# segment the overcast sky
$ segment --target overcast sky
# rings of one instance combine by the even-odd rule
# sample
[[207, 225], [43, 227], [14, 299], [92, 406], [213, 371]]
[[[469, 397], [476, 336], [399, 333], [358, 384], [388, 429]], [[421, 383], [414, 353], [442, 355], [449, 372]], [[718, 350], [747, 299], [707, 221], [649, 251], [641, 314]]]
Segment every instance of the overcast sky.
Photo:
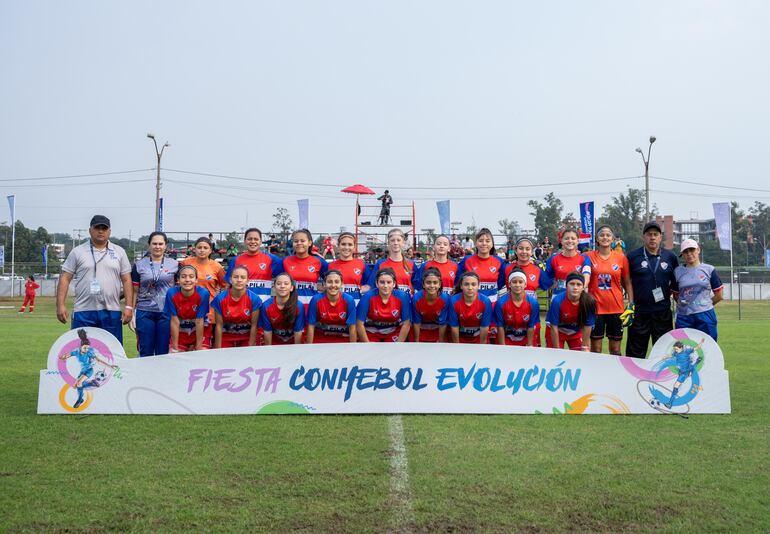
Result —
[[[381, 1], [201, 2], [178, 1], [85, 2], [0, 0], [0, 195], [17, 194], [17, 217], [29, 226], [67, 232], [85, 227], [94, 212], [109, 215], [116, 236], [147, 234], [152, 229], [155, 189], [153, 169], [131, 174], [35, 181], [10, 180], [154, 168], [155, 153], [147, 132], [170, 142], [161, 167], [194, 172], [320, 185], [293, 185], [210, 177], [163, 170], [166, 231], [221, 232], [249, 226], [270, 227], [276, 207], [287, 207], [297, 222], [296, 199], [309, 197], [311, 230], [326, 232], [353, 225], [354, 198], [338, 192], [341, 186], [362, 182], [379, 192], [389, 187], [397, 205], [417, 200], [417, 227], [439, 227], [435, 200], [452, 199], [452, 220], [497, 228], [497, 219], [510, 218], [531, 229], [526, 200], [554, 191], [573, 212], [580, 201], [595, 200], [600, 207], [629, 186], [643, 187], [643, 164], [635, 149], [657, 135], [651, 158], [652, 176], [712, 184], [701, 186], [652, 178], [652, 199], [661, 212], [678, 218], [713, 217], [711, 202], [736, 200], [746, 208], [756, 199], [770, 204], [770, 1], [522, 2]], [[509, 188], [468, 190], [439, 188], [507, 186]], [[6, 203], [0, 209], [0, 222], [10, 219]], [[547, 184], [625, 178], [574, 185]]]

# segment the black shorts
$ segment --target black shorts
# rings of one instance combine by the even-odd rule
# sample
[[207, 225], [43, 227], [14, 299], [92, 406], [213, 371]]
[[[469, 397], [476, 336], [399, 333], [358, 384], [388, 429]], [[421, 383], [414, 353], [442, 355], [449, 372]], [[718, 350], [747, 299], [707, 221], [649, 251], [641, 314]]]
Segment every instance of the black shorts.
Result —
[[593, 339], [603, 339], [605, 336], [605, 332], [608, 339], [618, 341], [622, 340], [623, 334], [623, 329], [622, 322], [620, 318], [620, 314], [597, 314], [595, 320], [595, 324], [592, 330], [591, 337]]

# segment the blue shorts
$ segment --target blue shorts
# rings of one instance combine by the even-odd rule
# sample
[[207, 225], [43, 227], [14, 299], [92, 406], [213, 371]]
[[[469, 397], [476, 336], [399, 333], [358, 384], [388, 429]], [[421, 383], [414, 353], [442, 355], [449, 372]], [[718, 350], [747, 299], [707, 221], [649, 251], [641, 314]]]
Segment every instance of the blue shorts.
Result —
[[675, 328], [693, 328], [701, 331], [707, 334], [716, 341], [717, 339], [717, 318], [714, 309], [689, 315], [683, 315], [677, 314], [675, 325]]
[[97, 310], [95, 311], [86, 311], [74, 312], [72, 316], [72, 329], [83, 327], [94, 327], [101, 328], [111, 333], [122, 345], [123, 339], [123, 327], [121, 317], [122, 315], [120, 311]]

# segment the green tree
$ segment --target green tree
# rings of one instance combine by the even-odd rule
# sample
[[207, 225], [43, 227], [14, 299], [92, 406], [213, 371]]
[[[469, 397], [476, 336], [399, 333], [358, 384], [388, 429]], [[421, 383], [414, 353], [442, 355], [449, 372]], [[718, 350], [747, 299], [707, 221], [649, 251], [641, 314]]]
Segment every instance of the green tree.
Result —
[[645, 205], [645, 195], [644, 190], [631, 188], [628, 193], [613, 197], [610, 203], [604, 206], [602, 214], [597, 221], [597, 225], [606, 224], [612, 228], [615, 234], [624, 240], [629, 251], [642, 246], [641, 236], [644, 223]]
[[764, 251], [770, 248], [770, 206], [756, 200], [753, 206], [749, 208], [749, 214], [753, 244], [751, 245], [754, 253], [755, 262], [764, 266]]
[[521, 232], [520, 225], [515, 221], [506, 218], [498, 221], [499, 230], [501, 234], [505, 235], [508, 241], [514, 241]]
[[547, 236], [551, 238], [554, 242], [559, 228], [563, 221], [562, 213], [564, 207], [562, 201], [552, 193], [548, 193], [544, 198], [544, 203], [534, 200], [530, 200], [527, 204], [532, 210], [529, 214], [533, 216], [537, 234], [537, 238], [541, 241]]
[[294, 227], [291, 216], [287, 208], [278, 207], [273, 215], [273, 231], [280, 234], [282, 239], [286, 240]]

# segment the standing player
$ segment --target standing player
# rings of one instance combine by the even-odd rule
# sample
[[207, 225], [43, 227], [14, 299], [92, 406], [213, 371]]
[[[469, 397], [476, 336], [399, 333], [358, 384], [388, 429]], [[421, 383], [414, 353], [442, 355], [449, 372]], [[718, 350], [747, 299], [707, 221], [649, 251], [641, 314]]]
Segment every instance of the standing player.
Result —
[[198, 274], [194, 266], [190, 265], [182, 265], [177, 274], [179, 286], [174, 287], [167, 291], [164, 308], [164, 314], [169, 318], [170, 328], [170, 353], [182, 352], [207, 349], [211, 347], [211, 326], [208, 321], [208, 316], [210, 297], [209, 292], [205, 289], [196, 285]]
[[329, 271], [336, 270], [341, 273], [344, 293], [351, 295], [357, 304], [360, 299], [362, 294], [369, 290], [370, 286], [365, 283], [369, 277], [371, 267], [366, 264], [361, 258], [354, 258], [354, 254], [356, 243], [356, 239], [355, 235], [349, 232], [342, 232], [339, 236], [337, 241], [338, 243], [339, 257], [328, 265]]
[[621, 344], [623, 333], [623, 320], [624, 308], [623, 289], [628, 297], [628, 304], [624, 309], [633, 311], [633, 290], [631, 286], [629, 266], [625, 255], [618, 249], [612, 249], [614, 238], [612, 229], [608, 225], [603, 225], [598, 228], [596, 235], [596, 250], [585, 253], [592, 265], [592, 272], [588, 287], [588, 291], [594, 299], [596, 304], [596, 321], [591, 334], [591, 352], [602, 353], [602, 342], [605, 335], [608, 339], [610, 354], [619, 356], [621, 352]]
[[307, 343], [338, 343], [355, 342], [357, 338], [356, 327], [356, 302], [351, 294], [343, 292], [343, 275], [339, 270], [329, 269], [324, 279], [324, 292], [314, 296], [308, 307], [307, 322]]
[[422, 289], [415, 294], [412, 301], [412, 318], [415, 342], [445, 342], [447, 316], [449, 305], [449, 297], [441, 291], [442, 275], [438, 269], [430, 267], [422, 272]]
[[675, 299], [677, 304], [676, 328], [694, 328], [707, 333], [716, 341], [717, 337], [717, 317], [715, 313], [714, 306], [722, 300], [722, 282], [713, 266], [701, 263], [699, 257], [699, 247], [696, 241], [692, 239], [686, 239], [682, 242], [680, 256], [684, 259], [685, 265], [676, 267], [674, 273], [678, 287], [678, 292], [674, 292]]
[[577, 272], [571, 272], [567, 275], [566, 284], [566, 290], [556, 295], [553, 299], [548, 310], [547, 319], [553, 348], [563, 348], [565, 341], [570, 350], [590, 351], [591, 346], [587, 345], [591, 330], [595, 323], [595, 306], [593, 298], [585, 291], [585, 281], [583, 275]]
[[231, 289], [222, 292], [213, 300], [211, 304], [215, 311], [215, 348], [223, 348], [249, 346], [254, 346], [257, 342], [257, 326], [262, 302], [258, 294], [247, 288], [249, 277], [249, 270], [243, 265], [236, 265], [230, 273]]
[[[505, 274], [505, 278], [510, 282], [509, 276], [512, 271], [517, 268], [523, 271], [526, 277], [526, 293], [537, 300], [537, 290], [547, 290], [552, 286], [552, 281], [545, 272], [545, 264], [541, 261], [534, 257], [534, 243], [529, 237], [522, 237], [516, 243], [514, 248], [515, 254], [514, 261], [506, 267]], [[539, 317], [535, 327], [533, 342], [533, 346], [541, 347], [540, 321]], [[546, 334], [547, 337], [551, 334]]]
[[[197, 282], [198, 286], [207, 290], [210, 296], [209, 304], [217, 294], [227, 288], [227, 283], [225, 279], [225, 271], [220, 263], [210, 258], [214, 246], [208, 237], [201, 237], [196, 240], [194, 247], [194, 256], [181, 261], [179, 265], [190, 265], [194, 266], [198, 277]], [[214, 309], [208, 306], [209, 310], [208, 323], [211, 326], [214, 322]]]
[[281, 258], [269, 253], [261, 252], [262, 240], [262, 232], [256, 228], [249, 228], [244, 235], [244, 243], [246, 247], [246, 251], [230, 261], [225, 278], [226, 282], [231, 283], [231, 275], [235, 266], [244, 265], [249, 273], [248, 288], [258, 295], [263, 302], [270, 298], [273, 278], [283, 270]]
[[265, 302], [259, 318], [258, 324], [263, 334], [263, 344], [267, 346], [274, 345], [300, 344], [305, 325], [305, 307], [298, 304], [297, 288], [293, 279], [286, 273], [281, 273], [274, 279], [273, 286], [276, 295]]
[[449, 296], [453, 292], [456, 278], [459, 269], [457, 264], [449, 259], [450, 246], [450, 241], [448, 237], [442, 234], [436, 237], [433, 247], [433, 259], [428, 261], [419, 268], [417, 275], [417, 279], [415, 282], [415, 287], [423, 287], [420, 279], [425, 271], [430, 268], [436, 268], [441, 274], [442, 291]]
[[396, 288], [396, 274], [391, 268], [387, 267], [378, 271], [375, 278], [376, 288], [363, 295], [357, 307], [357, 337], [360, 342], [404, 342], [408, 337], [411, 326], [411, 307], [410, 298], [407, 293]]
[[332, 260], [336, 259], [334, 247], [334, 241], [331, 235], [327, 235], [323, 241], [324, 250], [322, 255], [325, 260], [327, 255], [331, 254]]
[[497, 342], [501, 345], [532, 346], [540, 346], [539, 339], [535, 340], [535, 332], [539, 331], [540, 317], [540, 312], [538, 300], [526, 292], [528, 279], [523, 269], [515, 268], [508, 275], [508, 292], [499, 298], [494, 307], [494, 314], [495, 322], [498, 326]]
[[24, 314], [25, 307], [29, 306], [29, 313], [34, 313], [35, 290], [41, 286], [35, 282], [34, 276], [30, 274], [27, 278], [25, 285], [25, 295], [22, 307], [20, 308], [18, 313]]
[[313, 243], [312, 234], [306, 229], [295, 230], [291, 237], [294, 254], [283, 259], [283, 270], [292, 277], [296, 284], [299, 301], [305, 306], [305, 312], [310, 301], [318, 291], [320, 283], [328, 268], [327, 262], [321, 257], [309, 254]]
[[455, 294], [450, 298], [447, 321], [451, 329], [451, 338], [453, 343], [488, 344], [489, 326], [491, 322], [493, 313], [493, 305], [489, 298], [480, 292], [480, 283], [478, 274], [472, 271], [465, 271], [458, 279]]
[[391, 269], [394, 273], [396, 277], [397, 288], [411, 296], [417, 280], [416, 268], [414, 262], [406, 258], [403, 253], [405, 242], [405, 235], [402, 230], [395, 228], [389, 231], [387, 235], [387, 244], [388, 248], [387, 257], [376, 262], [371, 272], [367, 283], [371, 287], [375, 287], [377, 274], [379, 270], [387, 268]]

